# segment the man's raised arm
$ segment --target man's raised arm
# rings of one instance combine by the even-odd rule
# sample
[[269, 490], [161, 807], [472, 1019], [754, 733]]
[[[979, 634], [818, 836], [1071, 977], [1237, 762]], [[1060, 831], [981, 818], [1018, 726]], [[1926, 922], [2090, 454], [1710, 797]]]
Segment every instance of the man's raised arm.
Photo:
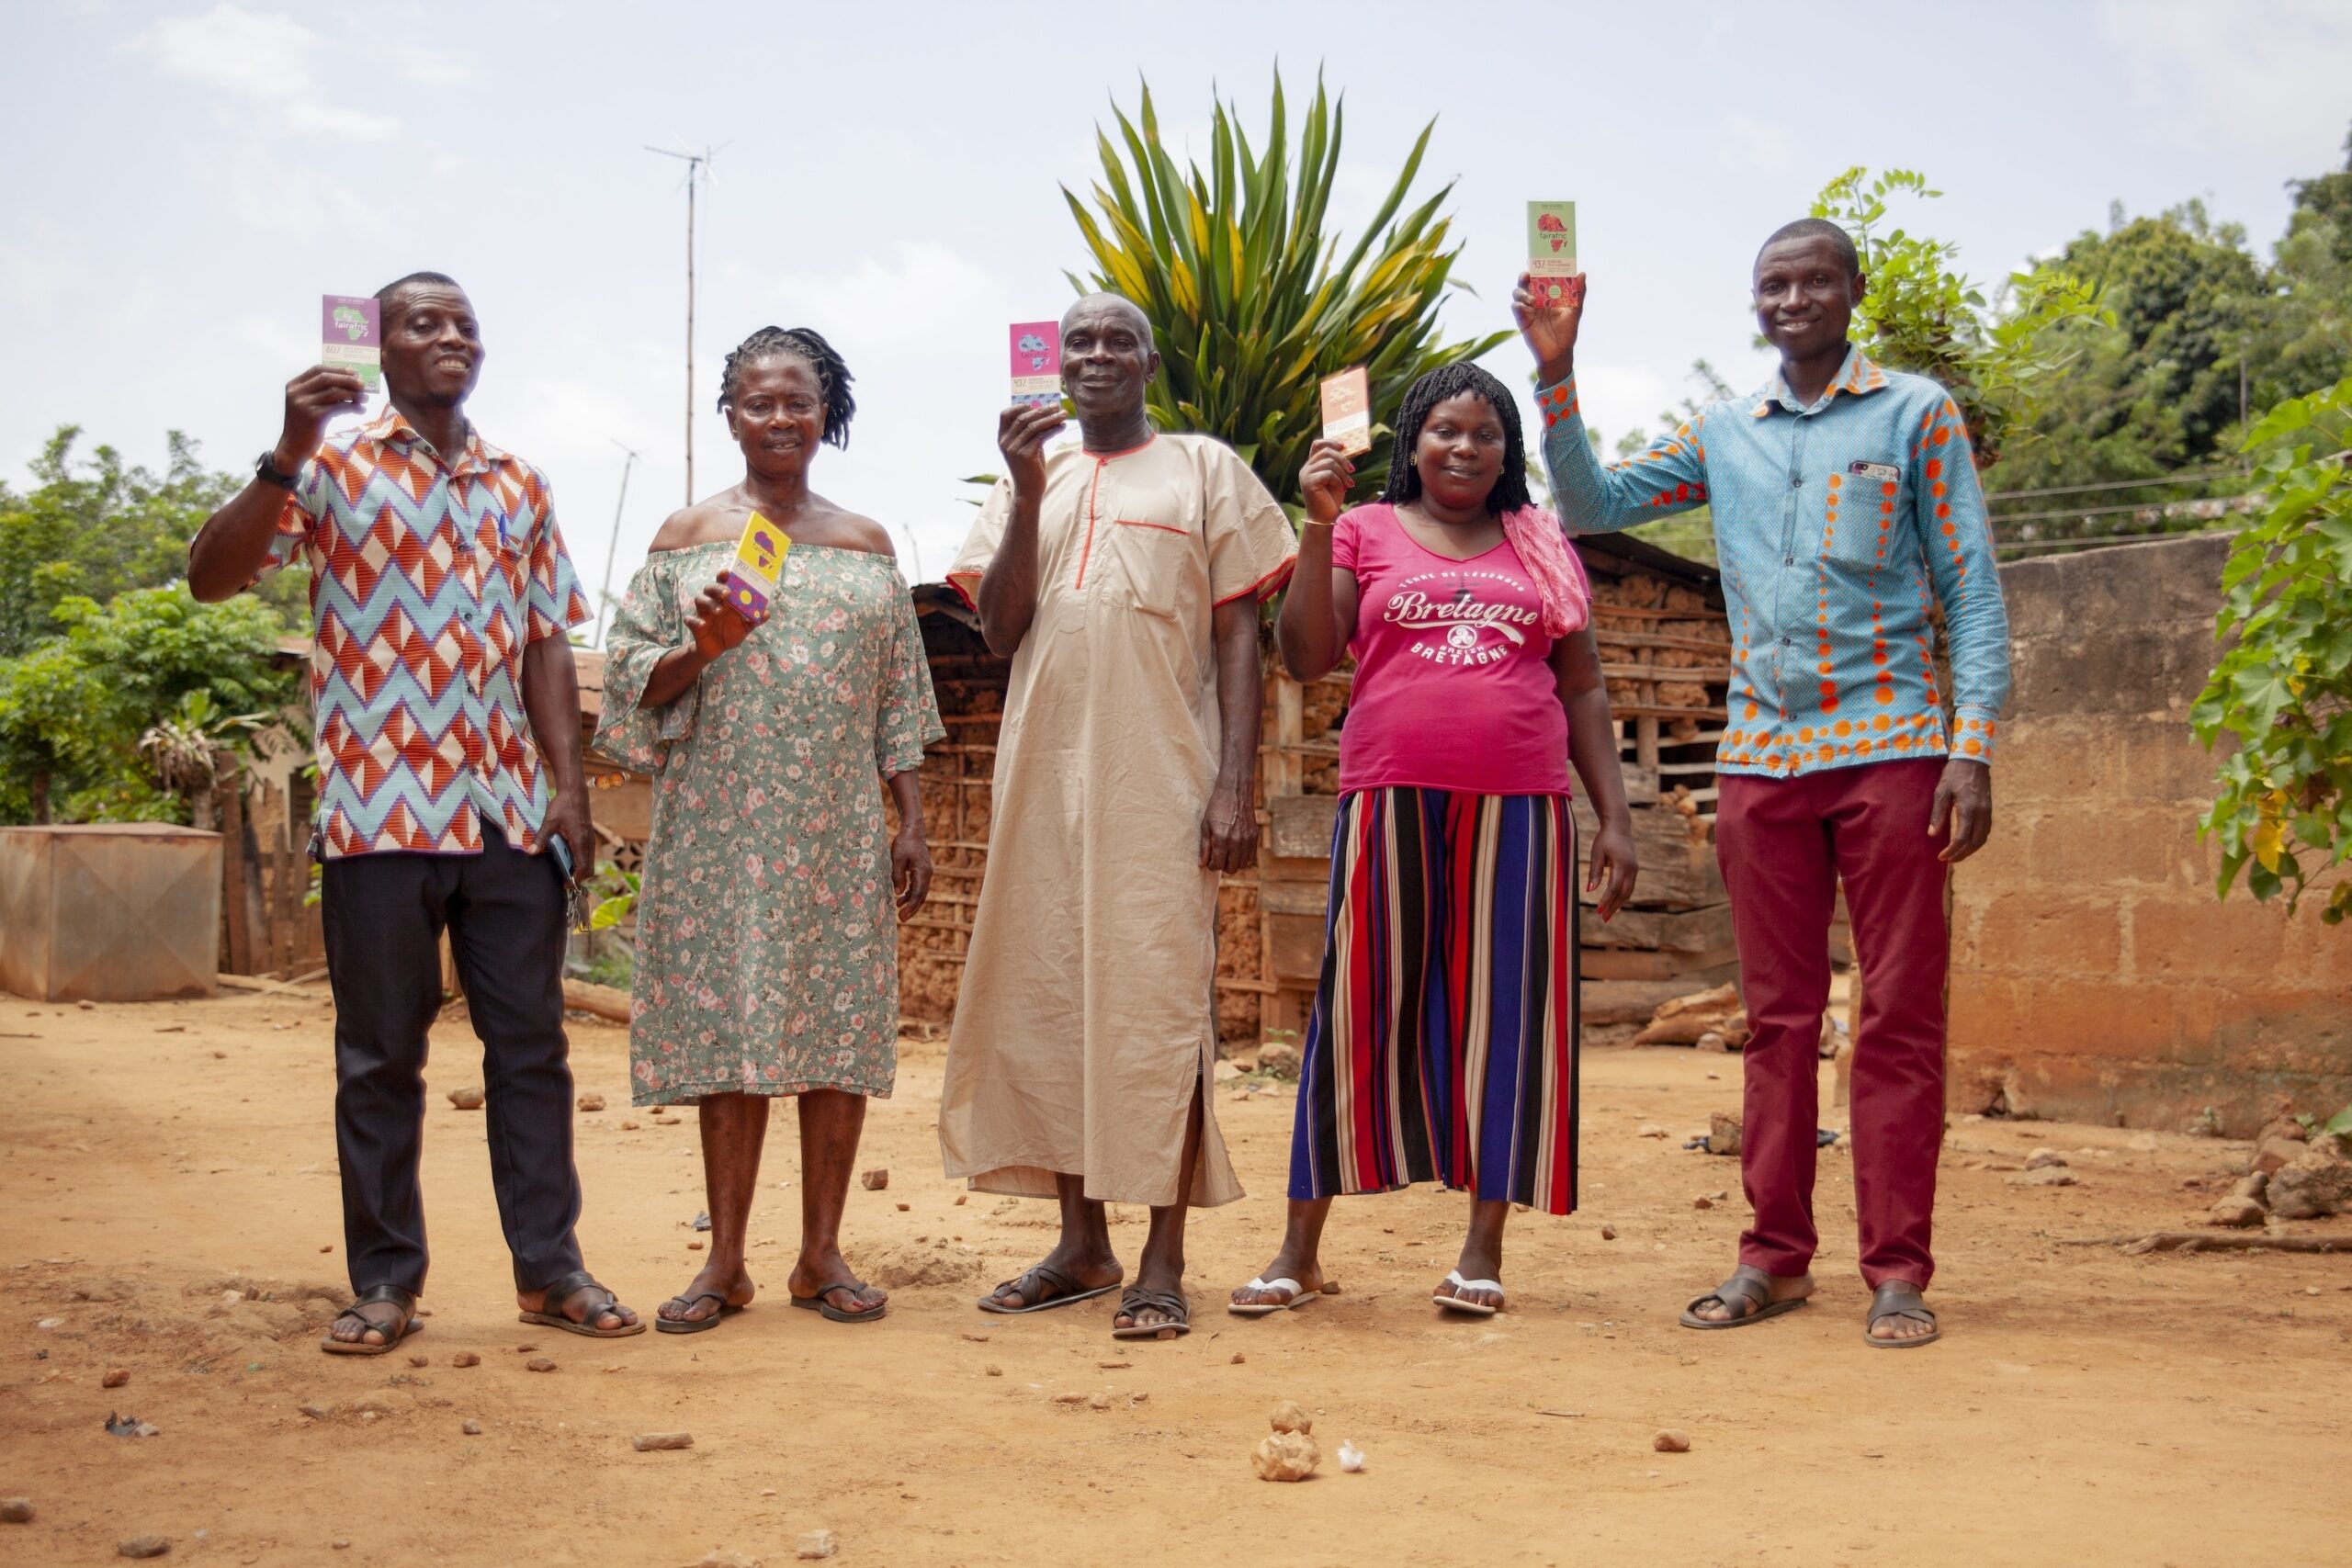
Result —
[[1653, 442], [1648, 448], [1620, 466], [1604, 467], [1594, 455], [1581, 415], [1574, 374], [1574, 353], [1586, 292], [1584, 276], [1575, 276], [1559, 305], [1538, 305], [1527, 276], [1521, 274], [1513, 296], [1514, 317], [1538, 364], [1537, 402], [1544, 420], [1544, 458], [1553, 492], [1554, 507], [1566, 531], [1572, 535], [1613, 531], [1692, 509], [1708, 501], [1698, 433], [1690, 424]]
[[246, 486], [207, 520], [189, 547], [187, 581], [193, 598], [209, 603], [228, 599], [250, 586], [269, 566], [287, 498], [319, 446], [327, 423], [335, 413], [362, 405], [367, 392], [356, 376], [349, 371], [313, 366], [287, 384], [283, 429], [266, 462], [276, 477], [266, 477], [259, 469]]

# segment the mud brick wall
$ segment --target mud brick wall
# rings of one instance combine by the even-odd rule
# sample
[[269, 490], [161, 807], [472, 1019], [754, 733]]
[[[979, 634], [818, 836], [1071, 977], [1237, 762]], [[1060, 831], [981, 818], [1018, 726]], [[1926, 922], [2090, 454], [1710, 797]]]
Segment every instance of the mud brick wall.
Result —
[[2226, 536], [2207, 536], [2010, 564], [2001, 570], [2011, 620], [2017, 684], [1996, 765], [1994, 840], [1954, 874], [1949, 1099], [1955, 1112], [1988, 1110], [2174, 1130], [2211, 1110], [2226, 1136], [2250, 1135], [2281, 1099], [2323, 1115], [2352, 1100], [2352, 929], [2323, 927], [2309, 901], [2296, 919], [2236, 891], [2226, 903], [2214, 897], [2217, 853], [2195, 830], [2211, 798], [2212, 760], [2191, 735], [2188, 710], [2211, 672]]

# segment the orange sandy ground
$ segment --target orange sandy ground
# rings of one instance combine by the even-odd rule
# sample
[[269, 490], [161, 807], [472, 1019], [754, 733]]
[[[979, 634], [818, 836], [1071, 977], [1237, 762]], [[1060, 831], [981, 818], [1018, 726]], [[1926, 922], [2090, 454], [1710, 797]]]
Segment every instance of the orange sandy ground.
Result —
[[[688, 1565], [715, 1547], [787, 1562], [800, 1530], [836, 1530], [843, 1563], [2289, 1563], [2340, 1561], [2352, 1463], [2346, 1403], [2352, 1257], [2123, 1256], [2052, 1240], [2183, 1224], [2211, 1201], [2182, 1187], [2243, 1149], [2169, 1136], [2138, 1153], [2120, 1131], [2042, 1123], [1955, 1126], [1944, 1172], [1940, 1346], [1895, 1355], [1863, 1346], [1846, 1156], [1824, 1156], [1822, 1293], [1810, 1309], [1743, 1333], [1679, 1330], [1674, 1312], [1726, 1269], [1745, 1209], [1691, 1201], [1737, 1183], [1734, 1162], [1680, 1149], [1680, 1134], [1736, 1101], [1738, 1059], [1671, 1050], [1587, 1054], [1582, 1212], [1514, 1222], [1510, 1313], [1488, 1323], [1440, 1318], [1426, 1295], [1452, 1260], [1462, 1200], [1429, 1190], [1344, 1202], [1328, 1241], [1343, 1295], [1260, 1323], [1227, 1318], [1219, 1303], [1274, 1247], [1294, 1100], [1280, 1092], [1216, 1106], [1252, 1198], [1195, 1220], [1191, 1278], [1199, 1326], [1180, 1343], [1114, 1344], [1107, 1301], [1022, 1319], [981, 1316], [969, 1301], [1049, 1244], [1046, 1207], [958, 1192], [941, 1178], [932, 1126], [944, 1047], [909, 1043], [895, 1100], [874, 1107], [863, 1164], [891, 1168], [887, 1191], [852, 1190], [848, 1249], [872, 1277], [900, 1280], [887, 1323], [853, 1328], [781, 1308], [800, 1178], [786, 1114], [762, 1185], [752, 1259], [777, 1293], [710, 1335], [597, 1343], [517, 1325], [488, 1183], [482, 1116], [453, 1111], [437, 1091], [479, 1080], [465, 1023], [440, 1027], [425, 1159], [436, 1257], [427, 1332], [386, 1359], [326, 1359], [313, 1343], [345, 1289], [331, 1127], [328, 1003], [317, 987], [275, 996], [86, 1010], [0, 1003], [0, 1049], [13, 1089], [0, 1104], [0, 1495], [30, 1496], [36, 1522], [0, 1526], [0, 1561], [28, 1564], [109, 1562], [120, 1536], [166, 1534], [173, 1562]], [[701, 1203], [693, 1117], [663, 1128], [628, 1108], [621, 1031], [575, 1024], [578, 1077], [613, 1108], [579, 1118], [588, 1260], [645, 1314], [697, 1264], [686, 1223]], [[1325, 1470], [1303, 1486], [1259, 1483], [1246, 1459], [1279, 1397], [1314, 1410]], [[1982, 1165], [2066, 1150], [2080, 1187], [2020, 1190]], [[691, 1451], [634, 1453], [632, 1432], [691, 1429]], [[155, 1423], [160, 1436], [118, 1439], [101, 1427], [118, 1410]], [[1340, 1474], [1331, 1451], [1344, 1437], [1369, 1453], [1364, 1473]], [[1143, 1216], [1124, 1213], [1114, 1235], [1131, 1257]], [[1690, 1433], [1690, 1453], [1652, 1450], [1665, 1427]], [[553, 1374], [526, 1371], [526, 1344], [560, 1363]], [[1054, 1403], [1104, 1390], [1107, 1411]]]

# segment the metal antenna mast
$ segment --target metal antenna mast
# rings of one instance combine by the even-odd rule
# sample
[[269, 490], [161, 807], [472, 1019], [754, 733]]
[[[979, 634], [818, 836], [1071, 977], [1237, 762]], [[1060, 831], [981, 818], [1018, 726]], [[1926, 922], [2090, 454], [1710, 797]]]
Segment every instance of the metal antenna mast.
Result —
[[644, 144], [644, 150], [684, 162], [687, 167], [684, 184], [686, 195], [686, 310], [684, 432], [685, 505], [695, 502], [693, 442], [694, 407], [694, 364], [695, 191], [697, 184], [704, 178], [716, 179], [710, 166], [717, 150], [707, 146], [703, 151], [675, 150]]
[[610, 588], [618, 545], [627, 491], [631, 470], [640, 455], [616, 438], [610, 439], [626, 453], [611, 539], [592, 643], [595, 647], [602, 649], [605, 617], [610, 606]]

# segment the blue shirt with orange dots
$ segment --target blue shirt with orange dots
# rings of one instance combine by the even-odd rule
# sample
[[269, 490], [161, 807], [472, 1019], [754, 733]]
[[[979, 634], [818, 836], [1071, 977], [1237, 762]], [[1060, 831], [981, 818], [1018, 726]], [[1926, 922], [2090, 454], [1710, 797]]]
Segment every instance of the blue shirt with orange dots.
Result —
[[[1570, 535], [1611, 531], [1710, 504], [1734, 647], [1719, 772], [1782, 776], [1896, 759], [1955, 755], [1989, 762], [2010, 681], [2007, 626], [1983, 495], [1961, 416], [1947, 393], [1930, 378], [1883, 369], [1855, 347], [1819, 400], [1799, 408], [1779, 375], [1758, 393], [1717, 402], [1624, 463], [1603, 467], [1590, 450], [1573, 377], [1537, 390], [1545, 425], [1544, 449], [1557, 513]], [[1931, 606], [1944, 607], [1955, 711], [1948, 728], [1932, 653]]]

